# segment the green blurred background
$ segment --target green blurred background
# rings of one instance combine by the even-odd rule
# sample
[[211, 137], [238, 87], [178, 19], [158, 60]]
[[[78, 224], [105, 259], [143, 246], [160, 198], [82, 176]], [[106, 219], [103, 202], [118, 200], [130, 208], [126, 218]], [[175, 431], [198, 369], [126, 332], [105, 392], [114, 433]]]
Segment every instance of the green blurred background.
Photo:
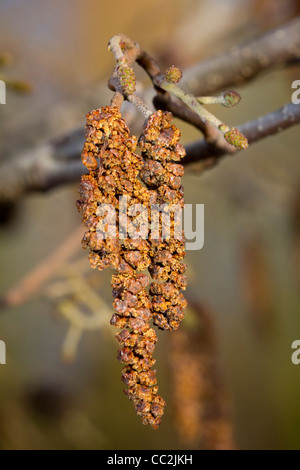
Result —
[[[210, 309], [216, 332], [219, 360], [232, 407], [236, 447], [243, 449], [300, 449], [300, 367], [291, 363], [291, 343], [300, 337], [300, 189], [299, 128], [296, 127], [254, 145], [247, 151], [226, 159], [213, 169], [200, 176], [187, 170], [184, 182], [186, 203], [205, 203], [205, 246], [201, 251], [187, 253], [189, 283], [187, 296]], [[112, 54], [107, 51], [107, 41], [116, 33], [122, 32], [138, 42], [164, 66], [174, 64], [185, 67], [221, 51], [245, 39], [249, 39], [296, 16], [300, 11], [299, 1], [241, 0], [173, 0], [142, 2], [137, 0], [108, 2], [92, 0], [26, 0], [2, 0], [0, 4], [0, 52], [9, 52], [14, 61], [4, 69], [7, 75], [24, 79], [32, 85], [32, 92], [22, 95], [8, 92], [6, 105], [0, 106], [0, 159], [5, 160], [63, 133], [84, 120], [85, 113], [108, 103], [112, 93], [104, 86], [114, 65]], [[15, 308], [3, 308], [0, 313], [0, 337], [7, 345], [7, 365], [0, 366], [0, 449], [182, 449], [202, 446], [200, 441], [188, 442], [178, 430], [170, 370], [168, 333], [160, 333], [156, 356], [160, 389], [169, 406], [160, 429], [155, 432], [143, 426], [125, 395], [120, 377], [121, 366], [116, 359], [117, 346], [110, 326], [84, 334], [72, 364], [62, 361], [61, 351], [69, 324], [60, 311], [64, 296], [58, 294], [60, 286], [69, 286], [73, 279], [86, 280], [105, 304], [108, 324], [111, 306], [110, 273], [90, 273], [87, 257], [78, 244], [71, 262], [63, 263], [55, 275], [30, 300]], [[29, 194], [1, 217], [0, 236], [1, 290], [2, 295], [47, 256], [81, 224], [75, 205], [78, 183], [43, 194]], [[236, 88], [243, 96], [239, 106], [231, 110], [211, 107], [218, 117], [233, 125], [258, 117], [280, 107], [291, 100], [291, 82], [300, 78], [300, 66], [266, 72], [246, 85]], [[184, 144], [199, 138], [199, 132], [178, 121]], [[149, 85], [148, 79], [138, 71], [142, 90]]]

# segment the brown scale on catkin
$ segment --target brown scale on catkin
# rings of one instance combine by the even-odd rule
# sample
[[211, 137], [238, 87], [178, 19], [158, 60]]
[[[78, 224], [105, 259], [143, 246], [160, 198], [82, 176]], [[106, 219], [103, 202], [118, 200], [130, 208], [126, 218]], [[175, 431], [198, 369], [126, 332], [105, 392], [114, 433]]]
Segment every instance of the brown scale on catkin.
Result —
[[[140, 173], [140, 177], [147, 187], [155, 190], [157, 194], [156, 203], [164, 206], [164, 211], [168, 213], [170, 206], [184, 207], [183, 190], [181, 183], [181, 177], [184, 173], [183, 165], [176, 163], [185, 156], [184, 147], [179, 143], [180, 132], [172, 123], [172, 113], [159, 111], [149, 117], [139, 141], [145, 165]], [[184, 314], [184, 309], [187, 303], [180, 291], [186, 289], [187, 279], [184, 273], [187, 267], [181, 261], [185, 255], [184, 235], [181, 229], [181, 239], [175, 236], [178, 231], [174, 217], [171, 221], [171, 228], [169, 236], [165, 239], [161, 237], [157, 239], [150, 239], [150, 248], [149, 255], [151, 259], [151, 263], [148, 269], [153, 280], [150, 287], [153, 321], [160, 329], [175, 330], [179, 327]], [[159, 223], [159, 230], [162, 230], [162, 223]]]
[[[128, 196], [128, 206], [137, 203], [142, 203], [148, 206], [156, 202], [156, 193], [143, 185], [138, 176], [144, 164], [142, 158], [134, 153], [136, 146], [136, 138], [131, 136], [118, 108], [108, 106], [87, 114], [86, 139], [82, 155], [82, 161], [90, 173], [82, 176], [80, 187], [80, 199], [77, 204], [87, 230], [82, 240], [83, 248], [90, 248], [90, 262], [92, 267], [101, 270], [107, 267], [113, 267], [117, 272], [112, 278], [112, 286], [115, 312], [110, 323], [123, 331], [115, 335], [122, 347], [118, 352], [118, 359], [126, 364], [121, 377], [128, 387], [126, 393], [133, 403], [144, 424], [150, 424], [155, 430], [159, 426], [164, 410], [165, 402], [158, 394], [158, 388], [156, 384], [156, 371], [152, 369], [155, 362], [152, 356], [157, 338], [155, 332], [149, 325], [152, 314], [151, 303], [146, 289], [149, 283], [149, 277], [139, 271], [145, 270], [152, 263], [149, 255], [150, 245], [147, 240], [126, 238], [120, 240], [118, 231], [119, 224], [119, 196]], [[99, 212], [100, 204], [111, 204], [115, 209], [117, 216], [116, 224], [106, 218], [106, 226], [101, 226], [102, 216]], [[117, 232], [113, 232], [115, 225]], [[108, 233], [113, 236], [106, 237]]]

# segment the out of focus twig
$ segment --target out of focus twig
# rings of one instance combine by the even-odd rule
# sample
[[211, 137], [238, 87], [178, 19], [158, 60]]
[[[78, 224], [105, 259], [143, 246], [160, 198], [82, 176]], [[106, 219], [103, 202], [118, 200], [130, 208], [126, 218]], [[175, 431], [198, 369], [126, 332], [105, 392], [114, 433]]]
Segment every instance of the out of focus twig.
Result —
[[0, 300], [0, 307], [11, 307], [19, 305], [28, 300], [38, 291], [45, 282], [49, 280], [62, 264], [71, 258], [78, 249], [83, 232], [82, 227], [79, 227], [70, 235], [56, 249], [31, 271], [16, 285], [7, 292]]
[[45, 294], [51, 301], [55, 301], [57, 310], [69, 324], [67, 333], [62, 348], [62, 359], [69, 362], [75, 358], [79, 343], [85, 331], [98, 331], [110, 326], [111, 310], [101, 297], [100, 294], [93, 289], [88, 279], [83, 276], [82, 267], [78, 262], [74, 262], [63, 269], [62, 276], [62, 280], [52, 282], [45, 290]]
[[269, 32], [263, 34], [251, 40], [233, 47], [227, 52], [221, 54], [188, 68], [184, 72], [182, 83], [190, 89], [195, 95], [202, 95], [231, 87], [246, 82], [255, 77], [261, 72], [272, 67], [284, 64], [291, 63], [300, 58], [300, 18], [298, 17], [291, 21]]

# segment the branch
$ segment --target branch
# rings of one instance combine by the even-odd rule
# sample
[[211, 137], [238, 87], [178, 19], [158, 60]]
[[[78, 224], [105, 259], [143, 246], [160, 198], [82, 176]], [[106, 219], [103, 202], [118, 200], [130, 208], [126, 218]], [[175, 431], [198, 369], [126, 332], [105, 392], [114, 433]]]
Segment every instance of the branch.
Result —
[[[79, 182], [81, 176], [85, 169], [80, 161], [80, 155], [83, 143], [83, 138], [79, 138], [82, 130], [75, 135], [78, 140], [76, 145], [63, 139], [57, 139], [49, 143], [46, 147], [40, 148], [29, 154], [23, 154], [8, 163], [6, 171], [3, 167], [0, 176], [0, 200], [14, 200], [26, 192], [50, 190], [62, 184], [73, 182]], [[264, 138], [278, 133], [300, 123], [300, 105], [289, 103], [278, 110], [238, 126], [240, 130], [247, 138], [250, 145]], [[220, 133], [214, 141], [200, 140], [187, 145], [186, 150], [187, 155], [183, 161], [184, 166], [197, 163], [197, 170], [201, 171], [212, 167], [225, 155], [236, 153], [237, 149], [228, 144]], [[6, 178], [9, 172], [10, 179]], [[22, 165], [22, 171], [19, 170]], [[35, 172], [38, 167], [38, 173]]]
[[135, 74], [133, 69], [131, 66], [140, 54], [140, 48], [138, 44], [122, 34], [118, 34], [111, 38], [108, 45], [108, 50], [112, 51], [115, 57], [117, 63], [111, 76], [108, 84], [111, 89], [115, 90], [114, 96], [111, 102], [111, 106], [118, 106], [120, 109], [123, 99], [125, 98], [131, 103], [143, 114], [146, 119], [152, 114], [152, 110], [135, 94], [136, 84]]
[[84, 139], [84, 124], [71, 132], [59, 138], [50, 140], [46, 145], [40, 146], [30, 151], [22, 152], [13, 159], [4, 161], [1, 165], [0, 178], [0, 200], [16, 200], [23, 194], [27, 192], [38, 191], [45, 191], [62, 184], [72, 182], [80, 179], [79, 175], [85, 172], [85, 168], [81, 162], [80, 155], [82, 150]]
[[210, 94], [218, 90], [224, 90], [236, 85], [247, 82], [258, 75], [262, 71], [280, 64], [293, 63], [300, 59], [300, 18], [298, 17], [288, 23], [262, 35], [255, 39], [245, 42], [244, 44], [232, 47], [229, 51], [218, 55], [199, 64], [190, 67], [184, 71], [183, 78], [181, 84], [189, 89], [193, 94], [198, 95]]
[[[233, 106], [239, 102], [241, 97], [236, 91], [226, 91], [221, 96], [215, 97], [197, 97], [187, 92], [177, 85], [177, 77], [181, 71], [173, 66], [166, 70], [166, 74], [154, 78], [154, 83], [167, 92], [170, 98], [174, 96], [182, 102], [182, 107], [186, 106], [202, 120], [201, 124], [204, 128], [204, 133], [206, 140], [213, 137], [217, 138], [219, 133], [223, 133], [226, 141], [233, 146], [240, 149], [244, 149], [248, 148], [248, 142], [245, 136], [236, 128], [230, 127], [218, 119], [217, 117], [202, 106], [201, 101], [208, 102], [218, 102], [227, 107]], [[175, 80], [171, 78], [175, 71]], [[213, 128], [216, 130], [212, 133]], [[171, 77], [167, 77], [168, 73]]]
[[241, 98], [237, 92], [233, 91], [226, 91], [221, 95], [217, 97], [197, 97], [187, 92], [182, 88], [178, 84], [182, 77], [182, 72], [178, 67], [174, 66], [169, 67], [163, 75], [160, 70], [159, 66], [153, 57], [140, 48], [139, 45], [124, 35], [119, 34], [112, 37], [107, 48], [113, 52], [117, 63], [109, 82], [109, 86], [116, 91], [112, 103], [116, 103], [115, 96], [121, 95], [135, 106], [144, 116], [147, 120], [152, 113], [151, 109], [135, 94], [136, 82], [134, 71], [126, 55], [127, 47], [131, 54], [131, 58], [136, 60], [139, 65], [143, 67], [150, 77], [158, 93], [167, 95], [170, 99], [173, 96], [177, 97], [180, 101], [194, 112], [200, 119], [201, 127], [206, 138], [208, 137], [212, 126], [222, 133], [223, 131], [226, 141], [235, 147], [246, 149], [248, 145], [247, 139], [242, 135], [238, 129], [229, 127], [201, 105], [203, 104], [214, 103], [219, 103], [226, 107], [231, 107], [237, 104]]
[[[279, 63], [294, 62], [300, 58], [300, 17], [291, 22], [241, 46], [236, 46], [232, 50], [185, 71], [182, 83], [187, 85], [195, 94], [204, 95], [212, 91], [249, 80], [262, 70]], [[80, 160], [80, 155], [84, 140], [83, 124], [58, 139], [54, 139], [44, 146], [20, 154], [13, 159], [8, 160], [0, 165], [0, 200], [15, 200], [25, 193], [33, 191], [46, 191], [59, 185], [79, 180], [81, 175], [85, 170]], [[203, 120], [176, 98], [155, 85], [155, 79], [162, 73], [155, 60], [135, 43], [124, 36], [124, 41], [131, 41], [125, 44], [127, 48], [125, 52], [129, 66], [135, 61], [148, 73], [157, 91], [154, 103], [157, 108], [171, 111], [174, 115], [195, 126], [202, 131], [206, 139], [187, 146], [186, 165], [197, 161], [201, 162], [201, 169], [212, 167], [224, 154], [235, 153], [236, 149], [226, 143], [221, 133]], [[299, 122], [299, 114], [300, 106], [290, 104], [275, 112], [239, 127], [251, 143], [278, 132]], [[116, 98], [118, 102], [124, 99], [119, 93]], [[111, 82], [109, 88], [116, 89]], [[263, 131], [256, 128], [262, 125]]]
[[28, 273], [0, 299], [0, 307], [10, 307], [17, 306], [30, 299], [56, 272], [61, 266], [71, 258], [78, 249], [84, 228], [80, 227], [70, 235], [59, 246]]
[[[56, 282], [48, 287], [47, 291], [48, 295], [51, 299], [56, 298], [56, 307], [59, 312], [69, 324], [69, 326], [62, 348], [62, 356], [63, 360], [69, 362], [74, 360], [78, 347], [80, 339], [85, 331], [92, 331], [101, 330], [110, 325], [111, 310], [102, 298], [98, 292], [93, 289], [87, 279], [82, 276], [81, 271], [76, 271], [73, 264], [63, 271], [65, 281]], [[58, 300], [55, 294], [57, 284], [59, 284], [58, 292], [61, 290], [61, 284], [65, 285], [65, 289], [68, 293]], [[62, 297], [59, 293], [58, 297]]]
[[[237, 127], [247, 138], [250, 145], [266, 137], [276, 134], [297, 124], [300, 123], [300, 105], [289, 103], [278, 110], [248, 122]], [[198, 162], [197, 169], [201, 171], [213, 166], [224, 156], [229, 153], [236, 153], [238, 149], [233, 148], [227, 144], [224, 140], [219, 140], [218, 145], [210, 143], [203, 139], [187, 145], [186, 148], [187, 155], [184, 162], [187, 165]], [[193, 165], [193, 170], [196, 168]]]
[[[41, 147], [30, 153], [21, 154], [12, 160], [2, 165], [0, 176], [0, 200], [15, 200], [25, 193], [35, 191], [46, 191], [70, 182], [79, 182], [81, 176], [87, 169], [81, 164], [80, 155], [84, 140], [82, 127], [74, 131], [71, 137], [52, 140], [48, 145]], [[240, 130], [247, 138], [250, 144], [277, 133], [300, 123], [300, 105], [289, 103], [280, 109], [254, 120], [238, 126]], [[228, 144], [220, 133], [208, 140], [203, 139], [186, 145], [186, 156], [182, 163], [186, 166], [198, 162], [197, 169], [200, 171], [213, 167], [224, 155], [236, 153], [237, 149]], [[198, 117], [189, 109], [182, 108], [189, 118], [188, 122], [194, 121], [196, 126]]]

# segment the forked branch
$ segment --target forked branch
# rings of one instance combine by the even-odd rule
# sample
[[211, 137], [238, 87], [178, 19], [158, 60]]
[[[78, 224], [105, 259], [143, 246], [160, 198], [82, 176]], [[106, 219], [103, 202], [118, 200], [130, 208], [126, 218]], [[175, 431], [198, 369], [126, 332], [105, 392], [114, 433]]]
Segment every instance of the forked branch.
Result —
[[[286, 64], [300, 58], [300, 18], [296, 19], [245, 44], [237, 46], [232, 50], [185, 71], [181, 84], [189, 88], [193, 93], [205, 95], [219, 88], [224, 88], [250, 79], [262, 70], [277, 64]], [[80, 159], [84, 138], [82, 125], [72, 131], [44, 145], [30, 151], [21, 153], [14, 158], [0, 164], [0, 201], [19, 199], [22, 194], [34, 191], [45, 191], [67, 183], [78, 181], [84, 169]], [[200, 129], [205, 138], [186, 146], [187, 153], [184, 165], [195, 164], [200, 171], [212, 167], [225, 155], [234, 153], [238, 150], [224, 140], [223, 134], [202, 116], [189, 107], [180, 99], [168, 91], [161, 86], [164, 76], [155, 60], [135, 42], [120, 34], [110, 46], [119, 60], [117, 67], [123, 64], [130, 68], [135, 61], [144, 69], [151, 79], [157, 92], [154, 101], [155, 108], [170, 111], [177, 117]], [[236, 126], [247, 138], [250, 145], [266, 137], [280, 132], [300, 122], [300, 106], [289, 103], [282, 108], [252, 121]], [[109, 82], [109, 88], [117, 90], [113, 99], [113, 104], [120, 107], [126, 95], [119, 81], [116, 68]], [[126, 96], [137, 106], [142, 103], [135, 92]], [[207, 103], [207, 96], [199, 101]], [[214, 96], [213, 101], [221, 98]]]

